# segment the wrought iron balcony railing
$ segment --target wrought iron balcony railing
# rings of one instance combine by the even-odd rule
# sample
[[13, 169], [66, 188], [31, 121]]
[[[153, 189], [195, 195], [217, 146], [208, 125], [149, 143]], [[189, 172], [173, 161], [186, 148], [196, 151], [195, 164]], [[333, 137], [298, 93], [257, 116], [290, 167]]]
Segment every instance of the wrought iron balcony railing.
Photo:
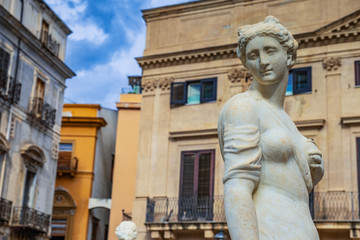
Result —
[[27, 207], [13, 207], [13, 212], [11, 224], [14, 227], [29, 228], [40, 232], [47, 233], [49, 229], [50, 223], [50, 215], [41, 212]]
[[1, 198], [0, 199], [0, 222], [9, 222], [10, 220], [11, 214], [12, 202], [8, 200]]
[[11, 104], [15, 103], [16, 104], [19, 102], [20, 98], [21, 87], [21, 83], [17, 81], [12, 77], [5, 74], [0, 74], [0, 98]]
[[[223, 196], [216, 196], [212, 197], [204, 196], [202, 197], [170, 198], [160, 198], [148, 199], [146, 217], [146, 223], [183, 222], [225, 222]], [[341, 221], [348, 222], [360, 220], [359, 203], [359, 192], [315, 192], [310, 202], [310, 206], [311, 213], [315, 222], [334, 221]]]
[[33, 98], [31, 102], [31, 106], [30, 115], [33, 119], [31, 120], [35, 120], [41, 124], [46, 127], [51, 128], [54, 126], [55, 122], [56, 113], [56, 109], [49, 104], [44, 101], [44, 99], [40, 98]]
[[198, 197], [192, 196], [193, 197], [175, 198], [156, 198], [152, 200], [148, 199], [147, 207], [146, 220], [147, 223], [174, 222], [205, 222], [209, 221], [218, 222], [225, 222], [224, 206], [223, 201], [223, 196], [215, 196], [211, 197], [207, 196], [202, 196]]

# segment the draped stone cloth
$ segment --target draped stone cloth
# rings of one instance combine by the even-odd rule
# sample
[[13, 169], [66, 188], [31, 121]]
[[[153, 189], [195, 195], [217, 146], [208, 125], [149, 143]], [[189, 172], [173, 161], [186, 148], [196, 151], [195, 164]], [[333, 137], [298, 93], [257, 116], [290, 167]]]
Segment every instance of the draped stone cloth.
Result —
[[311, 168], [316, 166], [309, 159], [312, 153], [322, 156], [313, 141], [302, 136], [291, 119], [282, 108], [278, 108], [268, 102], [261, 97], [248, 92], [236, 95], [226, 103], [219, 116], [218, 129], [219, 141], [222, 155], [225, 162], [224, 184], [231, 179], [246, 179], [254, 181], [256, 187], [253, 193], [253, 197], [258, 224], [260, 240], [275, 239], [319, 239], [318, 235], [310, 214], [308, 203], [308, 195], [321, 176], [311, 176]]

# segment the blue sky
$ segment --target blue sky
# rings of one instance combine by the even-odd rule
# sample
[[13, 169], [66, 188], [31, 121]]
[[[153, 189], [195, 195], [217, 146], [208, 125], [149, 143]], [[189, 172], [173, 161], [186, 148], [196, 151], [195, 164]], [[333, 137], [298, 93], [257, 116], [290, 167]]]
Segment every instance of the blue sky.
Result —
[[102, 105], [103, 107], [115, 109], [115, 103], [119, 101], [119, 98], [122, 88], [127, 88], [127, 76], [132, 75], [141, 75], [141, 70], [134, 58], [142, 56], [145, 45], [146, 31], [146, 26], [142, 16], [141, 10], [175, 4], [189, 2], [189, 0], [79, 0], [44, 0], [54, 11], [69, 27], [73, 32], [68, 38], [65, 63], [78, 75], [75, 77], [66, 81], [65, 102], [84, 103], [97, 103]]

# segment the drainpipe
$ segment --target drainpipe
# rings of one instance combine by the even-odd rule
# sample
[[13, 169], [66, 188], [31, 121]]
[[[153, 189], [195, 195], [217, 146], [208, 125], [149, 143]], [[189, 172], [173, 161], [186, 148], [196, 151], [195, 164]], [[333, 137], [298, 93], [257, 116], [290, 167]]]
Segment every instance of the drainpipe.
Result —
[[[15, 66], [15, 72], [14, 79], [15, 83], [17, 81], [19, 64], [20, 54], [21, 39], [19, 36], [17, 47], [17, 52]], [[8, 123], [6, 137], [9, 141], [10, 136], [10, 132], [12, 119], [13, 110], [13, 106], [11, 103], [8, 119]], [[21, 4], [20, 21], [21, 25], [23, 22], [23, 18], [24, 4], [24, 0], [20, 0]], [[3, 167], [2, 169], [4, 169]]]

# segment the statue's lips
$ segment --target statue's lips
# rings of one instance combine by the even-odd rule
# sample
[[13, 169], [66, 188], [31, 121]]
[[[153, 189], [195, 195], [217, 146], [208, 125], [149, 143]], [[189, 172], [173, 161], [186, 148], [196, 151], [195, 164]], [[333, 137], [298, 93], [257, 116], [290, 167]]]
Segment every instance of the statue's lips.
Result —
[[268, 70], [262, 71], [261, 74], [263, 75], [267, 75], [272, 73], [272, 69], [270, 69]]

